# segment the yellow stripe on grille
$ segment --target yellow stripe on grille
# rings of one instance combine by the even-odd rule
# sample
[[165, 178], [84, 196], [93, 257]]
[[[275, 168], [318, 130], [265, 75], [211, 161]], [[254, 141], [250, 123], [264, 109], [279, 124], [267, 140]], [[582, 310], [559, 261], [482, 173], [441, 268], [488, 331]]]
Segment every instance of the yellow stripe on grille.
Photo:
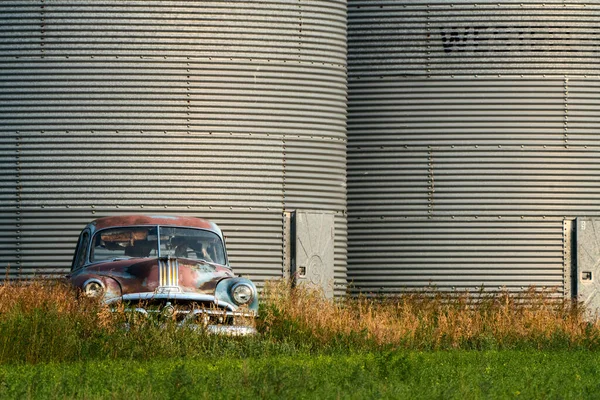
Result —
[[179, 274], [178, 275], [179, 266], [177, 260], [170, 260], [166, 261], [159, 260], [159, 286], [178, 286]]

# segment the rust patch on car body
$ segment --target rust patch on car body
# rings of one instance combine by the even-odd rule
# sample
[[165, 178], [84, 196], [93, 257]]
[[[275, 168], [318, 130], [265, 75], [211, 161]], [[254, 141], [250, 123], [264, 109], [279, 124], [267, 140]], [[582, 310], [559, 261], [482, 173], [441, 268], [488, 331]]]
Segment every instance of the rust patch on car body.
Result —
[[135, 215], [127, 215], [123, 216], [117, 216], [100, 218], [95, 220], [94, 222], [96, 229], [102, 229], [110, 227], [131, 226], [144, 226], [151, 225], [174, 226], [181, 226], [213, 230], [215, 225], [207, 220], [201, 218], [189, 217], [159, 216]]

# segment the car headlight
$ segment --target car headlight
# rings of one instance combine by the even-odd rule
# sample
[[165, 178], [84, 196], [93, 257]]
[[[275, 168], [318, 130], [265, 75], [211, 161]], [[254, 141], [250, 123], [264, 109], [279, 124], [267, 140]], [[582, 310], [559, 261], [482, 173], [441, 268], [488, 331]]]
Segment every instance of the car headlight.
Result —
[[233, 287], [231, 292], [233, 299], [238, 305], [242, 305], [250, 303], [253, 299], [254, 295], [254, 290], [250, 285], [243, 283], [239, 283]]
[[101, 297], [104, 293], [104, 288], [103, 284], [99, 281], [95, 280], [93, 280], [84, 284], [83, 291], [85, 295], [92, 298], [96, 298]]

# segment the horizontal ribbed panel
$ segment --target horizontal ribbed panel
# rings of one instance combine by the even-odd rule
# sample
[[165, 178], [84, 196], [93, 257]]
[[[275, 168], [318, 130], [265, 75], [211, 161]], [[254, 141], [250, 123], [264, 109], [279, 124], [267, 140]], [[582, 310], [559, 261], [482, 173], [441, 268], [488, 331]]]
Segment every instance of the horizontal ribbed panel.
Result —
[[[335, 210], [345, 219], [345, 192], [339, 185], [344, 182], [346, 127], [346, 5], [344, 1], [243, 1], [125, 1], [47, 0], [38, 2], [8, 1], [0, 2], [0, 140], [8, 146], [0, 150], [0, 162], [3, 166], [0, 194], [3, 209], [0, 248], [4, 259], [27, 277], [33, 273], [64, 272], [70, 264], [78, 232], [89, 220], [105, 215], [134, 213], [195, 215], [215, 220], [227, 235], [230, 261], [237, 271], [259, 282], [282, 276], [283, 238], [283, 213], [287, 206]], [[345, 220], [336, 239], [337, 269], [345, 268]], [[312, 165], [324, 167], [321, 179], [301, 178], [298, 174], [307, 173], [313, 151]], [[331, 161], [325, 155], [329, 150], [336, 155]], [[289, 167], [289, 193], [285, 183]]]
[[[529, 146], [565, 145], [565, 87], [570, 88], [563, 78], [528, 79], [511, 77], [491, 78], [466, 78], [460, 79], [451, 77], [430, 79], [409, 77], [384, 80], [352, 82], [350, 86], [351, 99], [349, 121], [349, 129], [352, 133], [351, 144], [357, 147], [367, 147], [376, 151], [378, 146], [416, 146], [457, 145]], [[381, 157], [381, 164], [389, 164], [390, 158]], [[573, 122], [570, 113], [566, 121]], [[590, 78], [587, 82], [595, 81]]]
[[348, 149], [349, 277], [357, 290], [389, 292], [431, 284], [443, 289], [506, 286], [513, 291], [529, 285], [556, 286], [565, 291], [565, 265], [563, 220], [600, 214], [599, 112], [597, 96], [600, 60], [599, 2], [559, 1], [496, 2], [356, 1], [349, 1], [349, 78]]
[[518, 290], [533, 285], [540, 287], [563, 287], [563, 263], [562, 221], [477, 221], [387, 220], [372, 220], [350, 221], [352, 229], [349, 244], [350, 276], [355, 286], [363, 292], [393, 292], [430, 286], [445, 289], [470, 290], [506, 288], [510, 290]]
[[600, 27], [600, 4], [594, 1], [502, 1], [498, 2], [460, 1], [433, 2], [427, 1], [377, 1], [349, 0], [349, 24], [348, 39], [351, 47], [348, 59], [351, 80], [369, 76], [455, 74], [459, 75], [486, 74], [598, 74]]
[[345, 65], [345, 55], [338, 50], [345, 47], [345, 3], [340, 1], [315, 1], [301, 3], [289, 1], [260, 2], [254, 1], [239, 2], [221, 1], [113, 1], [100, 3], [82, 0], [65, 2], [48, 0], [42, 2], [2, 1], [2, 17], [16, 25], [12, 30], [6, 30], [0, 43], [0, 52], [8, 56], [98, 56], [102, 57], [133, 56], [218, 56], [289, 60], [307, 60], [311, 62], [327, 62]]

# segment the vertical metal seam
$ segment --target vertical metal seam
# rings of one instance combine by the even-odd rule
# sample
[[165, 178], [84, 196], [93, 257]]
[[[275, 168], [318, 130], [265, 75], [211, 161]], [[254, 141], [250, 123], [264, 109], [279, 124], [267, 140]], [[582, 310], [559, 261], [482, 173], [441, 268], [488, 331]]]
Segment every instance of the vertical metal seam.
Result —
[[568, 84], [569, 80], [566, 74], [564, 77], [563, 85], [564, 91], [564, 112], [563, 116], [564, 132], [564, 136], [563, 136], [565, 148], [569, 148], [568, 137], [568, 100], [569, 102], [568, 94], [569, 96], [568, 88]]
[[571, 248], [572, 239], [571, 234], [572, 234], [571, 223], [565, 217], [563, 221], [563, 294], [564, 298], [569, 298], [571, 294], [571, 265], [572, 261]]
[[302, 58], [303, 46], [303, 16], [302, 3], [301, 5], [302, 0], [298, 0], [299, 16], [298, 15], [299, 20], [298, 35], [298, 58], [300, 59]]
[[45, 0], [41, 0], [40, 11], [40, 54], [42, 59], [44, 58], [45, 54], [45, 4]]
[[430, 17], [430, 12], [429, 8], [430, 6], [431, 5], [427, 4], [426, 19], [426, 27], [427, 35], [426, 40], [427, 52], [426, 71], [426, 75], [429, 80], [431, 77], [431, 40]]
[[20, 131], [16, 131], [15, 138], [16, 146], [15, 150], [16, 168], [16, 181], [15, 179], [16, 187], [16, 223], [16, 251], [17, 267], [20, 271], [22, 265], [21, 254], [21, 221], [22, 199], [21, 153], [21, 135]]
[[281, 251], [282, 249], [281, 257], [282, 277], [284, 274], [285, 266], [285, 259], [287, 251], [286, 246], [286, 242], [292, 238], [286, 238], [286, 211], [288, 211], [286, 208], [286, 169], [287, 165], [286, 142], [286, 132], [287, 131], [283, 130], [281, 142], [282, 171], [281, 196], [281, 216], [282, 220], [281, 229], [281, 238], [282, 242]]

